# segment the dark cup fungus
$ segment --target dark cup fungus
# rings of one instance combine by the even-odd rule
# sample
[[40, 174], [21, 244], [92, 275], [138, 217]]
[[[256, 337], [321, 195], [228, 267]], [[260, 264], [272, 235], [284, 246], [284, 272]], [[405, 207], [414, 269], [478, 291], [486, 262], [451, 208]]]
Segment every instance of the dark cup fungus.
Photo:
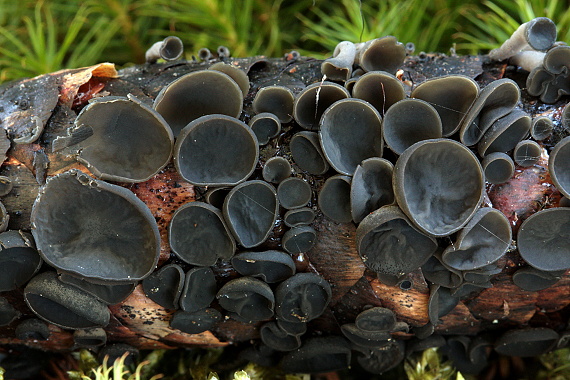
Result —
[[253, 117], [248, 124], [257, 137], [259, 145], [266, 145], [270, 140], [278, 135], [281, 130], [281, 123], [279, 119], [276, 115], [269, 113], [260, 113]]
[[441, 138], [442, 136], [442, 122], [438, 113], [432, 105], [420, 99], [403, 99], [394, 104], [386, 111], [383, 124], [383, 135], [387, 145], [396, 154], [400, 155], [409, 147], [415, 143], [423, 140]]
[[276, 314], [277, 318], [284, 321], [297, 323], [310, 321], [320, 316], [324, 311], [330, 302], [332, 295], [331, 287], [327, 281], [320, 276], [312, 273], [298, 273], [278, 285], [275, 292], [276, 306]]
[[113, 281], [134, 282], [142, 279], [151, 273], [156, 266], [160, 252], [160, 238], [156, 222], [148, 207], [131, 192], [125, 188], [94, 179], [76, 169], [49, 178], [37, 197], [31, 212], [32, 231], [38, 250], [45, 261], [57, 269], [88, 278], [92, 281]]
[[294, 322], [286, 321], [276, 318], [276, 322], [280, 329], [286, 332], [290, 335], [300, 336], [306, 333], [307, 329], [307, 324], [304, 322]]
[[348, 368], [351, 361], [351, 350], [349, 344], [344, 338], [336, 336], [329, 336], [327, 337], [316, 337], [308, 339], [301, 347], [285, 355], [280, 362], [280, 367], [287, 372], [296, 373], [314, 373], [329, 372]]
[[524, 138], [529, 134], [531, 125], [531, 117], [523, 111], [519, 110], [514, 110], [507, 115], [495, 121], [482, 137], [478, 145], [478, 153], [482, 158], [487, 154], [495, 152], [507, 152], [511, 150]]
[[317, 234], [314, 228], [309, 226], [303, 225], [301, 226], [293, 227], [284, 234], [282, 238], [282, 246], [287, 252], [291, 254], [295, 254], [307, 252], [311, 250], [317, 241]]
[[534, 268], [545, 271], [552, 271], [565, 270], [570, 268], [570, 247], [568, 243], [570, 236], [570, 208], [562, 207], [557, 208], [545, 209], [533, 214], [526, 219], [519, 228], [517, 239], [517, 244], [519, 252], [523, 259]]
[[181, 130], [190, 122], [205, 115], [220, 114], [231, 116], [237, 118], [241, 113], [243, 105], [243, 93], [238, 84], [228, 75], [216, 70], [200, 70], [182, 76], [163, 88], [157, 96], [152, 107], [161, 114], [171, 127], [176, 138]]
[[489, 207], [485, 207], [478, 210], [464, 228], [460, 230], [455, 242], [448, 247], [442, 254], [442, 261], [447, 265], [452, 268], [463, 271], [468, 270], [478, 269], [495, 262], [506, 252], [511, 242], [512, 235], [510, 223], [501, 211]]
[[170, 323], [170, 327], [181, 331], [188, 334], [198, 334], [212, 329], [216, 324], [222, 320], [222, 315], [218, 310], [211, 308], [207, 308], [193, 312], [178, 311], [174, 313]]
[[[543, 116], [539, 116], [541, 117], [536, 117], [532, 119], [531, 130], [530, 129], [531, 137], [536, 140], [540, 141], [544, 140], [551, 136], [553, 131], [553, 121], [549, 117]], [[566, 107], [565, 106], [565, 110], [570, 108]]]
[[[148, 180], [160, 171], [170, 160], [172, 154], [173, 136], [171, 129], [161, 115], [130, 94], [127, 98], [111, 96], [99, 98], [85, 106], [75, 120], [74, 125], [68, 132], [68, 136], [57, 138], [53, 145], [62, 138], [62, 145], [73, 144], [69, 147], [77, 154], [77, 159], [86, 166], [95, 176], [107, 180], [127, 182], [142, 182]], [[83, 135], [79, 141], [78, 135]]]
[[391, 338], [390, 332], [386, 331], [368, 331], [359, 329], [355, 324], [351, 323], [341, 325], [341, 330], [344, 336], [352, 343], [360, 347], [371, 348], [381, 348], [386, 346], [390, 344]]
[[92, 295], [101, 301], [109, 305], [113, 305], [121, 302], [131, 294], [137, 284], [135, 283], [118, 283], [102, 284], [89, 282], [85, 279], [74, 276], [68, 273], [63, 272], [59, 274], [59, 280], [82, 290]]
[[277, 156], [278, 157], [272, 157], [266, 161], [262, 171], [262, 176], [265, 181], [278, 184], [282, 181], [291, 176], [291, 166], [285, 158]]
[[412, 271], [424, 264], [435, 251], [437, 247], [436, 239], [426, 236], [413, 227], [402, 211], [396, 206], [384, 206], [365, 217], [359, 225], [356, 231], [356, 247], [365, 265], [372, 270], [379, 273], [399, 277]]
[[0, 251], [0, 292], [10, 291], [22, 286], [32, 278], [39, 270], [42, 264], [42, 260], [33, 243], [32, 236], [25, 232], [20, 231], [10, 230], [0, 234], [0, 244], [2, 248]]
[[351, 177], [340, 175], [334, 175], [326, 180], [318, 195], [318, 206], [325, 216], [334, 221], [340, 223], [348, 223], [352, 221], [352, 218], [350, 204], [350, 199]]
[[252, 173], [257, 163], [259, 155], [258, 146], [258, 141], [253, 131], [244, 123], [236, 118], [224, 115], [207, 115], [190, 122], [180, 133], [177, 139], [174, 150], [174, 163], [177, 170], [184, 179], [194, 185], [203, 186], [233, 186], [247, 179]]
[[448, 314], [456, 307], [459, 301], [459, 297], [452, 295], [450, 289], [436, 284], [430, 284], [430, 295], [428, 303], [428, 316], [431, 324], [435, 325], [439, 324], [439, 319]]
[[359, 164], [364, 160], [371, 157], [381, 157], [383, 149], [382, 132], [382, 118], [376, 109], [369, 103], [358, 99], [351, 98], [338, 101], [333, 104], [324, 112], [320, 121], [319, 137], [322, 149], [326, 159], [335, 170], [341, 174], [352, 175]]
[[482, 167], [484, 172], [485, 180], [493, 184], [500, 184], [508, 181], [514, 175], [515, 166], [511, 157], [505, 153], [501, 152], [494, 152], [485, 156], [482, 162]]
[[311, 208], [307, 207], [297, 208], [298, 209], [289, 210], [283, 215], [283, 220], [286, 226], [291, 227], [298, 227], [304, 225], [309, 225], [314, 221], [315, 217], [315, 211]]
[[293, 160], [300, 169], [308, 172], [314, 175], [321, 175], [326, 173], [329, 169], [329, 165], [325, 158], [320, 145], [318, 134], [314, 132], [303, 131], [297, 133], [292, 137], [289, 145]]
[[441, 260], [441, 252], [437, 252], [422, 265], [421, 269], [425, 279], [434, 284], [436, 284], [450, 288], [455, 288], [461, 285], [463, 278], [461, 272], [447, 266]]
[[524, 50], [531, 50], [546, 51], [555, 43], [557, 34], [556, 26], [550, 18], [543, 17], [539, 17], [520, 25], [510, 38], [503, 43], [500, 48], [489, 51], [489, 58], [493, 60], [500, 61], [504, 60]]
[[147, 63], [154, 63], [160, 58], [161, 58], [167, 61], [172, 61], [180, 58], [183, 52], [183, 43], [181, 39], [175, 36], [168, 36], [163, 40], [155, 43], [146, 51], [145, 55], [145, 59]]
[[208, 48], [200, 48], [198, 52], [198, 58], [202, 61], [208, 61], [213, 58], [213, 56], [211, 52]]
[[551, 287], [560, 280], [565, 271], [561, 271], [551, 272], [541, 271], [531, 267], [525, 267], [517, 270], [513, 275], [512, 279], [514, 284], [518, 286], [518, 287], [527, 291], [539, 291]]
[[257, 277], [268, 283], [273, 283], [283, 281], [295, 274], [296, 269], [295, 264], [291, 256], [283, 252], [274, 250], [259, 252], [243, 252], [234, 256], [231, 261], [232, 265], [237, 272], [244, 276], [248, 276]]
[[253, 109], [255, 113], [269, 112], [277, 116], [282, 123], [289, 123], [293, 118], [293, 105], [295, 100], [295, 96], [289, 88], [282, 86], [269, 86], [265, 87], [262, 87], [256, 94], [252, 104]]
[[105, 326], [109, 323], [110, 313], [106, 304], [100, 301], [91, 295], [71, 285], [66, 284], [58, 280], [56, 272], [51, 272], [42, 273], [34, 277], [27, 285], [24, 290], [24, 298], [29, 308], [39, 317], [62, 328], [77, 329]]
[[314, 83], [306, 87], [302, 92], [298, 94], [295, 100], [293, 110], [293, 116], [295, 120], [302, 128], [310, 130], [317, 130], [319, 127], [319, 122], [323, 114], [328, 107], [337, 101], [343, 99], [351, 97], [347, 89], [333, 82], [324, 81], [322, 82]]
[[441, 118], [442, 130], [442, 137], [448, 137], [455, 133], [460, 127], [461, 121], [477, 97], [479, 92], [479, 85], [471, 78], [461, 75], [448, 75], [427, 80], [417, 86], [411, 93], [411, 98], [415, 98], [423, 100], [432, 105], [436, 110]]
[[536, 68], [529, 73], [526, 84], [528, 95], [539, 97], [542, 102], [548, 104], [552, 104], [558, 101], [561, 96], [570, 94], [570, 81], [568, 75], [570, 55], [570, 46], [563, 45], [554, 47], [547, 52], [544, 58], [543, 65]]
[[570, 136], [567, 136], [556, 144], [550, 154], [548, 167], [550, 175], [555, 186], [566, 198], [570, 198]]
[[259, 245], [265, 241], [269, 235], [272, 229], [277, 217], [279, 205], [276, 191], [273, 186], [263, 181], [257, 180], [251, 180], [243, 183], [233, 188], [227, 196], [224, 202], [223, 211], [224, 218], [230, 230], [240, 245], [246, 248], [251, 248]]
[[231, 55], [229, 48], [225, 46], [221, 45], [216, 49], [216, 51], [220, 60], [225, 60], [225, 59], [230, 57]]
[[487, 365], [488, 360], [487, 359], [488, 354], [486, 349], [487, 343], [477, 338], [472, 339], [466, 336], [458, 336], [454, 337], [450, 337], [443, 349], [459, 371], [470, 374], [477, 374], [483, 370]]
[[521, 140], [515, 147], [513, 153], [514, 161], [519, 165], [525, 167], [531, 166], [535, 164], [539, 159], [542, 151], [542, 149], [538, 143], [532, 140]]
[[184, 285], [179, 301], [180, 308], [186, 312], [197, 312], [202, 309], [207, 308], [215, 298], [217, 290], [217, 285], [214, 273], [210, 267], [198, 267], [188, 271], [185, 276]]
[[220, 210], [206, 203], [200, 202], [190, 202], [177, 209], [173, 216], [169, 226], [169, 240], [171, 248], [178, 257], [190, 264], [201, 266], [209, 266], [214, 265], [219, 258], [228, 259], [234, 254], [236, 247], [235, 242], [225, 222]]
[[500, 355], [523, 357], [531, 357], [543, 354], [554, 348], [558, 340], [559, 336], [555, 331], [549, 328], [526, 328], [528, 329], [512, 330], [505, 332], [495, 343], [494, 348]]
[[251, 322], [266, 320], [272, 317], [274, 313], [275, 301], [274, 295], [270, 287], [263, 281], [250, 277], [240, 277], [226, 283], [219, 291], [216, 296], [220, 305], [226, 310], [230, 312], [236, 313], [239, 318], [244, 321]]
[[178, 309], [178, 301], [184, 285], [184, 271], [178, 264], [170, 264], [164, 266], [147, 277], [142, 282], [142, 287], [146, 296], [162, 307], [169, 309]]
[[358, 348], [361, 354], [357, 358], [358, 363], [368, 372], [376, 374], [382, 374], [400, 364], [404, 358], [405, 350], [405, 343], [401, 340], [394, 340], [387, 346], [377, 349], [372, 349]]
[[356, 46], [351, 41], [343, 41], [338, 43], [334, 50], [332, 58], [329, 58], [323, 61], [321, 65], [321, 73], [328, 79], [335, 81], [346, 81], [351, 77], [353, 64], [356, 56]]
[[392, 183], [393, 165], [390, 161], [377, 157], [373, 157], [363, 161], [356, 169], [351, 182], [350, 197], [351, 212], [352, 218], [355, 223], [360, 223], [365, 216], [383, 206], [394, 203], [394, 196]]
[[392, 331], [396, 325], [396, 317], [393, 311], [389, 309], [381, 307], [373, 307], [363, 311], [355, 318], [355, 326], [359, 329], [365, 331]]
[[239, 86], [241, 91], [244, 98], [246, 97], [249, 91], [250, 85], [249, 79], [246, 73], [241, 69], [230, 64], [223, 62], [218, 62], [208, 67], [209, 70], [215, 70], [223, 73], [227, 75], [235, 81]]
[[463, 145], [455, 141], [447, 139], [434, 139], [416, 143], [406, 150], [399, 158], [394, 168], [393, 185], [397, 203], [418, 229], [431, 236], [440, 237], [449, 235], [463, 227], [473, 215], [482, 201], [484, 186], [483, 172], [479, 161], [473, 153]]
[[43, 341], [48, 339], [51, 334], [48, 325], [44, 321], [37, 318], [31, 318], [25, 320], [21, 322], [16, 326], [15, 333], [16, 338], [22, 340], [36, 340]]
[[95, 328], [75, 330], [73, 334], [73, 338], [76, 346], [84, 347], [89, 348], [94, 348], [105, 345], [107, 341], [107, 335], [104, 329], [99, 327]]
[[405, 92], [403, 84], [393, 75], [384, 71], [373, 71], [362, 75], [354, 85], [352, 92], [353, 97], [367, 101], [375, 107], [382, 116], [387, 110], [395, 103], [405, 98]]
[[232, 188], [226, 187], [219, 187], [215, 188], [212, 188], [207, 191], [204, 197], [204, 199], [207, 203], [220, 210], [222, 209], [225, 198], [231, 189]]
[[289, 335], [286, 331], [282, 330], [276, 322], [268, 322], [261, 326], [260, 331], [260, 337], [262, 342], [269, 347], [277, 351], [292, 351], [299, 348], [301, 345], [301, 341], [299, 336], [295, 335]]
[[12, 323], [16, 319], [20, 316], [20, 312], [15, 309], [8, 301], [5, 297], [0, 297], [0, 326], [6, 326]]
[[496, 120], [506, 115], [513, 110], [520, 98], [520, 88], [513, 80], [504, 78], [492, 82], [481, 90], [477, 98], [461, 122], [460, 133], [460, 139], [462, 143], [468, 146], [475, 145]]
[[306, 206], [311, 199], [312, 195], [312, 190], [308, 182], [298, 177], [292, 177], [286, 179], [279, 183], [277, 190], [277, 194], [280, 205], [287, 209], [294, 209]]
[[13, 184], [10, 178], [5, 176], [0, 176], [0, 197], [3, 197], [9, 194], [13, 188]]
[[385, 37], [378, 38], [365, 42], [357, 47], [358, 51], [356, 62], [361, 68], [368, 72], [373, 71], [385, 71], [394, 75], [402, 65], [406, 56], [406, 50], [403, 44], [397, 41], [396, 37], [390, 36], [383, 36]]

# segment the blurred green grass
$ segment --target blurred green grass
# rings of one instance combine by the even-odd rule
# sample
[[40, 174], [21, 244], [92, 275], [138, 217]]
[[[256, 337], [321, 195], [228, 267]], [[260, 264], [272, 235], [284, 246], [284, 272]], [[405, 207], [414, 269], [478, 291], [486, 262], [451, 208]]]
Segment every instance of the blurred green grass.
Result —
[[69, 2], [65, 0], [0, 0], [0, 82], [51, 72], [61, 69], [85, 66], [104, 61], [114, 62], [120, 66], [144, 62], [144, 51], [153, 43], [169, 35], [176, 35], [184, 41], [186, 58], [191, 59], [202, 46], [214, 50], [221, 45], [228, 46], [233, 56], [241, 57], [259, 55], [278, 57], [291, 50], [296, 50], [304, 55], [323, 58], [331, 54], [336, 44], [342, 40], [357, 42], [387, 35], [395, 35], [402, 43], [413, 42], [417, 51], [448, 53], [451, 47], [459, 54], [481, 54], [499, 45], [522, 23], [539, 16], [549, 17], [557, 23], [560, 40], [568, 42], [570, 35], [570, 13], [564, 0], [432, 0], [138, 0], [90, 0]]

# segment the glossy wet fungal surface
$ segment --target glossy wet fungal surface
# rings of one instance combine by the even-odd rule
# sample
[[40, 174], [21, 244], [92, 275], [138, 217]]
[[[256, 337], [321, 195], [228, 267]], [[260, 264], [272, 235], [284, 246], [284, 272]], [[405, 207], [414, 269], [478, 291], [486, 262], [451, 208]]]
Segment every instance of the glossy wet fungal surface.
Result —
[[172, 129], [175, 138], [188, 123], [202, 116], [214, 114], [222, 114], [238, 118], [242, 110], [243, 94], [241, 88], [230, 76], [216, 70], [202, 70], [187, 74], [172, 82], [159, 93], [154, 102], [153, 108], [164, 117]]
[[271, 289], [266, 283], [258, 279], [251, 277], [243, 277], [228, 281], [218, 292], [216, 297], [221, 306], [226, 310], [235, 314], [240, 320], [248, 322], [265, 320], [270, 318], [274, 315], [275, 298]]
[[276, 312], [277, 318], [289, 322], [307, 322], [320, 316], [324, 311], [331, 299], [331, 289], [329, 283], [320, 276], [310, 273], [299, 273], [279, 284], [275, 292]]
[[263, 178], [266, 182], [279, 183], [289, 177], [290, 177], [292, 172], [290, 163], [285, 158], [277, 156], [278, 157], [272, 157], [266, 161], [265, 165], [262, 172]]
[[291, 256], [284, 252], [272, 250], [271, 251], [255, 252], [243, 252], [234, 256], [231, 261], [234, 268], [243, 276], [250, 276], [259, 278], [268, 283], [273, 283], [285, 280], [295, 274], [296, 269], [295, 264]]
[[142, 182], [151, 178], [169, 162], [171, 158], [173, 142], [173, 135], [169, 125], [158, 113], [134, 97], [125, 98], [119, 97], [104, 97], [90, 103], [81, 112], [75, 121], [73, 128], [68, 131], [69, 139], [73, 139], [80, 134], [84, 136], [82, 140], [70, 146], [72, 150], [78, 152], [77, 159], [88, 167], [97, 177], [107, 180], [130, 182]]
[[282, 243], [283, 247], [288, 253], [293, 254], [298, 253], [302, 253], [310, 251], [317, 242], [317, 233], [312, 227], [303, 225], [293, 227], [284, 234], [282, 238]]
[[208, 307], [216, 296], [217, 288], [216, 280], [212, 269], [208, 267], [198, 267], [189, 270], [185, 275], [184, 286], [179, 301], [180, 308], [186, 312], [197, 312]]
[[[195, 120], [184, 127], [177, 139], [174, 150], [174, 162], [177, 170], [185, 180], [195, 185], [210, 186], [219, 186], [236, 185], [249, 177], [253, 171], [258, 159], [258, 141], [254, 133], [246, 124], [235, 118], [223, 115], [208, 115]], [[212, 161], [212, 152], [217, 152], [218, 156]]]
[[276, 137], [281, 130], [281, 122], [277, 116], [273, 114], [269, 113], [261, 113], [256, 115], [250, 120], [249, 125], [256, 135], [259, 145], [266, 145], [270, 139]]
[[398, 41], [394, 36], [386, 36], [380, 38], [374, 39], [365, 43], [359, 50], [358, 58], [358, 62], [362, 69], [366, 71], [385, 71], [394, 74], [403, 63], [406, 53], [404, 45]]
[[341, 174], [352, 175], [357, 166], [365, 159], [372, 157], [381, 157], [383, 148], [382, 133], [382, 118], [378, 112], [370, 103], [355, 99], [346, 99], [334, 103], [324, 112], [320, 122], [319, 138], [323, 152], [327, 160], [334, 169]]
[[184, 205], [175, 212], [169, 226], [169, 239], [171, 248], [181, 259], [190, 264], [204, 266], [214, 265], [219, 258], [229, 259], [234, 254], [236, 247], [235, 242], [223, 218], [221, 211], [215, 207], [202, 202], [192, 202]]
[[239, 244], [245, 248], [250, 248], [260, 245], [268, 236], [272, 229], [276, 219], [278, 211], [278, 203], [276, 190], [273, 186], [263, 181], [256, 180], [243, 183], [233, 188], [227, 196], [224, 202], [223, 211], [224, 218], [227, 224], [229, 229]]
[[104, 281], [137, 281], [147, 276], [153, 271], [158, 259], [160, 244], [156, 222], [146, 205], [127, 189], [101, 181], [96, 180], [76, 170], [72, 170], [49, 179], [37, 198], [32, 211], [33, 233], [38, 250], [45, 261], [58, 269], [86, 277]]
[[457, 142], [447, 139], [434, 139], [416, 143], [406, 150], [398, 160], [394, 168], [394, 192], [398, 203], [404, 212], [417, 227], [426, 234], [434, 236], [445, 236], [457, 231], [466, 224], [475, 212], [481, 201], [483, 194], [484, 179], [482, 169], [479, 161], [471, 151]]
[[178, 302], [184, 283], [184, 273], [181, 267], [175, 264], [172, 264], [164, 266], [143, 280], [142, 284], [145, 295], [158, 304], [169, 309], [176, 309]]
[[522, 257], [528, 264], [537, 269], [547, 271], [551, 271], [564, 270], [570, 268], [570, 247], [568, 244], [568, 239], [570, 231], [570, 208], [564, 207], [541, 210], [532, 215], [523, 222], [518, 232], [517, 241], [519, 252]]
[[542, 102], [548, 104], [552, 104], [559, 100], [561, 96], [570, 94], [570, 85], [567, 74], [567, 63], [570, 56], [570, 46], [563, 45], [554, 47], [547, 52], [542, 65], [535, 68], [528, 76], [526, 84], [528, 93], [533, 96], [539, 97]]
[[538, 141], [544, 140], [551, 136], [553, 129], [553, 121], [547, 117], [543, 116], [539, 117], [533, 118], [531, 128], [531, 134], [532, 138]]

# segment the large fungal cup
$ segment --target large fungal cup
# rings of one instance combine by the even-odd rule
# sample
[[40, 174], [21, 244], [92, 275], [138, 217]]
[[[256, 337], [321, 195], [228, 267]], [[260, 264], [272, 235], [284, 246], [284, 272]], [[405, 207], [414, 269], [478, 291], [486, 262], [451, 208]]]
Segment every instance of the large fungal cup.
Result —
[[484, 180], [482, 168], [476, 156], [465, 146], [455, 141], [447, 139], [435, 139], [418, 142], [402, 153], [394, 168], [393, 183], [397, 203], [416, 227], [430, 236], [441, 237], [449, 235], [463, 227], [474, 214], [482, 200], [484, 187]]
[[361, 76], [354, 85], [352, 92], [353, 97], [367, 101], [375, 107], [381, 115], [384, 115], [389, 108], [395, 103], [405, 98], [405, 92], [403, 84], [393, 75], [384, 71], [371, 71]]
[[552, 180], [556, 187], [566, 198], [570, 198], [570, 135], [557, 143], [551, 153], [549, 159], [549, 170]]
[[145, 204], [127, 189], [94, 179], [77, 170], [72, 170], [50, 178], [40, 192], [34, 204], [31, 215], [32, 231], [37, 247], [45, 261], [56, 268], [81, 276], [90, 278], [94, 281], [114, 281], [133, 282], [141, 279], [150, 274], [156, 265], [160, 251], [160, 238], [155, 218]]
[[277, 116], [283, 124], [291, 121], [293, 117], [293, 105], [295, 100], [295, 96], [289, 88], [283, 86], [279, 86], [274, 86], [261, 87], [255, 96], [252, 105], [254, 112], [259, 113], [268, 112]]
[[177, 139], [174, 150], [174, 163], [177, 170], [185, 180], [194, 185], [203, 186], [232, 186], [244, 181], [253, 173], [259, 157], [258, 141], [253, 131], [243, 122], [235, 118], [224, 115], [208, 115], [199, 118], [188, 124], [180, 133]]
[[494, 122], [490, 128], [486, 131], [478, 145], [478, 153], [482, 158], [487, 154], [495, 152], [507, 152], [515, 148], [518, 143], [529, 134], [531, 125], [531, 117], [522, 110], [515, 110]]
[[371, 40], [363, 44], [358, 46], [358, 52], [356, 62], [361, 68], [368, 72], [371, 71], [384, 71], [393, 74], [402, 66], [406, 55], [406, 51], [404, 45], [398, 41], [394, 36], [385, 36], [383, 37]]
[[355, 223], [360, 223], [365, 216], [383, 206], [394, 203], [394, 196], [392, 183], [393, 165], [390, 161], [377, 157], [373, 157], [363, 161], [356, 169], [351, 182], [350, 195], [350, 201], [352, 218]]
[[314, 83], [308, 86], [300, 93], [296, 97], [293, 108], [293, 117], [298, 124], [305, 129], [312, 130], [317, 130], [319, 127], [319, 122], [324, 111], [332, 104], [339, 100], [351, 97], [347, 89], [335, 83], [327, 81], [322, 82]]
[[368, 102], [358, 99], [349, 98], [338, 101], [333, 104], [323, 113], [320, 123], [319, 137], [323, 152], [327, 160], [334, 169], [341, 174], [352, 175], [359, 164], [365, 159], [372, 157], [381, 157], [383, 149], [382, 130], [382, 118], [377, 110]]
[[308, 172], [314, 175], [324, 175], [330, 168], [329, 164], [325, 158], [319, 140], [319, 135], [315, 132], [303, 131], [297, 133], [292, 137], [289, 145], [291, 152], [294, 161], [300, 169]]

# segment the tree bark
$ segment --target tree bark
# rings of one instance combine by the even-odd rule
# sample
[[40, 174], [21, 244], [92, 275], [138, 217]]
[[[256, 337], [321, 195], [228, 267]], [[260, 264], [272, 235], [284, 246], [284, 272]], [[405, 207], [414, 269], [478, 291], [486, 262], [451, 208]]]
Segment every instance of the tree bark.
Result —
[[[10, 215], [9, 228], [29, 231], [31, 208], [41, 185], [48, 177], [76, 167], [88, 174], [87, 169], [70, 157], [51, 151], [53, 140], [62, 135], [73, 122], [77, 112], [92, 96], [133, 94], [144, 102], [150, 103], [164, 85], [189, 72], [208, 67], [205, 63], [178, 62], [162, 64], [141, 65], [116, 72], [112, 64], [103, 64], [84, 69], [67, 70], [5, 85], [0, 89], [0, 113], [2, 124], [12, 142], [0, 174], [10, 177], [14, 184], [12, 192], [2, 199]], [[309, 253], [295, 257], [299, 269], [321, 274], [332, 285], [332, 302], [324, 315], [308, 324], [310, 333], [340, 331], [340, 324], [351, 322], [366, 305], [389, 307], [399, 319], [413, 326], [422, 326], [428, 322], [429, 287], [419, 270], [411, 274], [414, 286], [409, 290], [383, 284], [372, 271], [366, 269], [355, 248], [355, 224], [338, 224], [319, 214], [314, 226], [318, 233], [318, 243]], [[553, 287], [537, 292], [524, 291], [513, 284], [511, 276], [523, 261], [514, 249], [501, 259], [504, 269], [492, 279], [493, 287], [476, 293], [461, 301], [455, 309], [443, 318], [435, 330], [444, 334], [475, 334], [486, 331], [497, 331], [523, 326], [562, 328], [567, 323], [570, 312], [570, 276], [567, 272]], [[127, 343], [142, 349], [206, 346], [222, 346], [259, 337], [259, 324], [252, 325], [226, 319], [212, 331], [191, 335], [168, 327], [173, 310], [166, 310], [146, 297], [140, 284], [124, 302], [110, 307], [112, 314], [111, 322], [106, 328], [110, 341]], [[542, 208], [557, 206], [561, 195], [552, 184], [547, 171], [547, 158], [543, 157], [535, 167], [518, 168], [514, 177], [505, 185], [487, 187], [488, 202], [511, 219], [514, 232], [526, 217]], [[171, 165], [150, 180], [139, 184], [123, 184], [145, 202], [158, 221], [162, 242], [159, 266], [171, 257], [166, 228], [174, 211], [182, 204], [195, 200], [199, 190], [182, 180]], [[251, 82], [251, 89], [244, 102], [244, 116], [253, 115], [251, 105], [254, 95], [260, 87], [275, 84], [286, 85], [298, 91], [308, 84], [321, 80], [320, 61], [308, 58], [292, 61], [277, 59], [252, 58], [230, 60], [233, 64], [247, 71]], [[429, 55], [423, 58], [409, 57], [397, 76], [408, 89], [432, 77], [448, 74], [462, 74], [473, 78], [483, 85], [504, 76], [507, 69], [505, 64], [489, 64], [484, 56], [463, 56]], [[0, 345], [20, 344], [52, 351], [68, 350], [73, 347], [72, 332], [50, 325], [51, 337], [46, 341], [20, 341], [14, 337], [15, 322], [0, 329]], [[558, 120], [566, 99], [550, 106], [541, 104], [532, 98], [524, 95], [522, 107], [532, 115], [552, 115]], [[33, 316], [23, 301], [21, 289], [2, 294], [23, 314], [19, 320]], [[214, 267], [219, 286], [237, 275], [228, 263], [221, 262]], [[31, 143], [15, 144], [13, 140], [31, 135], [38, 119], [45, 128], [39, 139]], [[568, 133], [556, 122], [556, 129], [553, 137], [544, 144], [548, 149]], [[262, 149], [261, 160], [272, 155], [276, 148], [272, 146]], [[525, 73], [511, 72], [510, 76], [522, 83]], [[317, 188], [323, 183], [322, 178], [314, 178], [312, 184]], [[403, 339], [412, 335], [404, 333], [396, 333]], [[278, 237], [282, 232], [277, 228], [273, 233]]]

